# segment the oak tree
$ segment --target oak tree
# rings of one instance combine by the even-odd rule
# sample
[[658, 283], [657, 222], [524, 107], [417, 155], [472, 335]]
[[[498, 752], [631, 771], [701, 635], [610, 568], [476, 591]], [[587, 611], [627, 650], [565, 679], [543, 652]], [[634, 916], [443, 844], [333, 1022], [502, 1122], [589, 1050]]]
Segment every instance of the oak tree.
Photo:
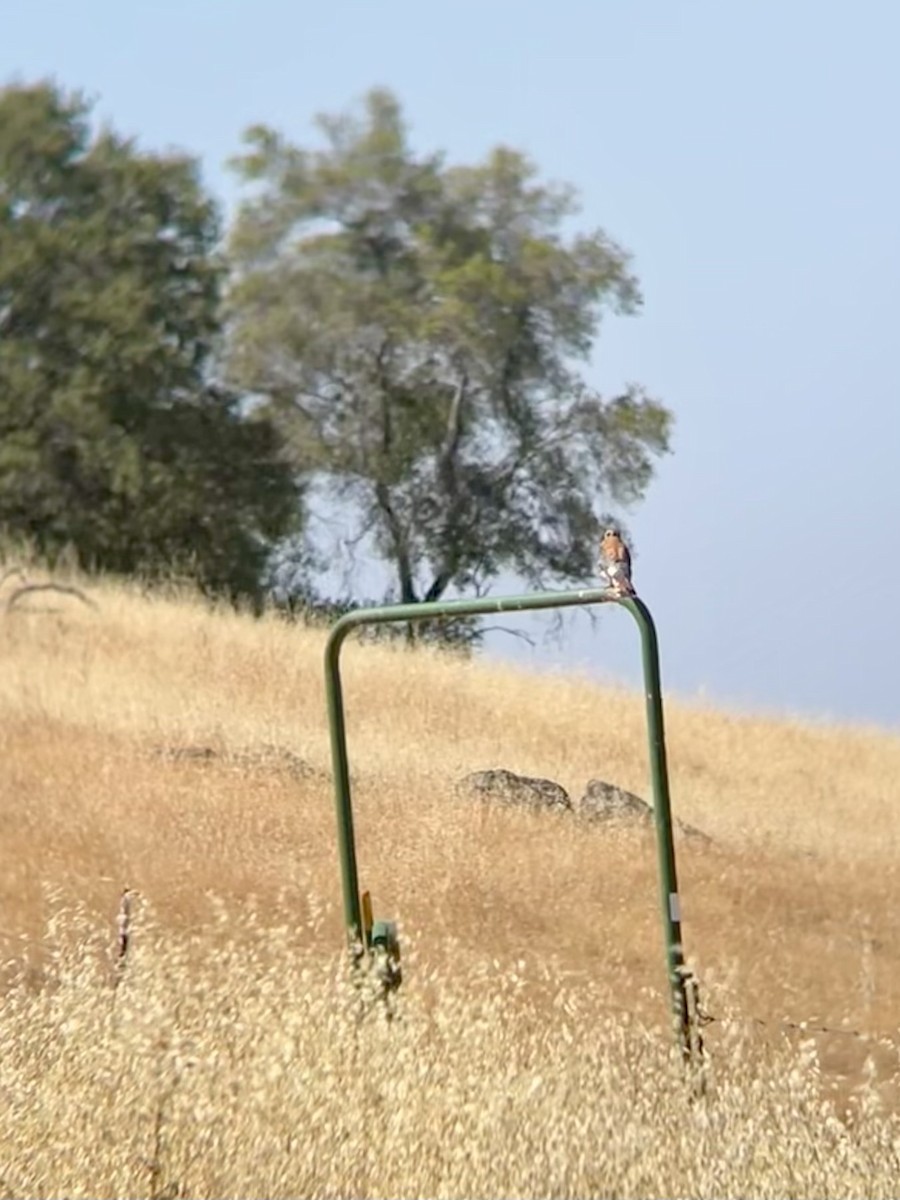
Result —
[[362, 113], [319, 117], [320, 146], [298, 147], [269, 126], [249, 128], [235, 165], [246, 192], [230, 234], [229, 367], [232, 383], [265, 399], [266, 410], [286, 433], [298, 470], [351, 510], [396, 581], [390, 595], [404, 602], [435, 600], [449, 592], [482, 594], [501, 571], [513, 572], [531, 586], [584, 582], [595, 574], [597, 524], [608, 505], [634, 502], [644, 495], [656, 457], [668, 449], [671, 414], [636, 385], [605, 398], [587, 384], [579, 370], [590, 354], [604, 310], [633, 313], [641, 302], [627, 254], [602, 231], [568, 232], [577, 207], [573, 189], [545, 183], [525, 156], [502, 146], [471, 167], [448, 165], [440, 154], [418, 154], [412, 149], [398, 101], [387, 91], [370, 92]]
[[270, 544], [293, 528], [299, 507], [295, 480], [275, 426], [262, 414], [249, 415], [237, 396], [216, 382], [213, 369], [220, 341], [220, 293], [224, 268], [216, 254], [221, 230], [215, 206], [201, 185], [197, 163], [187, 155], [146, 153], [110, 129], [93, 130], [86, 101], [46, 82], [0, 90], [0, 531], [30, 543], [50, 559], [69, 547], [84, 567], [153, 576], [178, 570], [213, 591], [255, 596]]

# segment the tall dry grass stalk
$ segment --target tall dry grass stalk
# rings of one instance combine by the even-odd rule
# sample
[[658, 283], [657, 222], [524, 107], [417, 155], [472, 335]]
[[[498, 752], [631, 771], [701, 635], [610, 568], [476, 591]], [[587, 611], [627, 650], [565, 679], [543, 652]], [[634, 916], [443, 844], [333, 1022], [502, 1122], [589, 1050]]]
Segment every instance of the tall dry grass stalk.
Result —
[[35, 993], [15, 987], [0, 1010], [1, 1180], [9, 1196], [176, 1197], [767, 1196], [895, 1197], [900, 1170], [900, 1118], [883, 1113], [874, 1088], [863, 1085], [842, 1117], [821, 1096], [819, 1059], [813, 1041], [761, 1043], [747, 1027], [735, 1024], [711, 1061], [706, 1095], [696, 1099], [668, 1036], [627, 1014], [609, 1010], [610, 993], [598, 982], [561, 982], [557, 963], [538, 963], [526, 985], [523, 963], [496, 963], [479, 950], [457, 946], [453, 972], [418, 961], [390, 1025], [377, 1002], [349, 983], [343, 958], [313, 953], [317, 927], [264, 926], [262, 915], [251, 905], [238, 932], [225, 909], [210, 913], [205, 934], [171, 934], [144, 917], [121, 988], [110, 990], [94, 929], [75, 913], [62, 917], [55, 931], [54, 986]]
[[[344, 674], [362, 877], [380, 915], [399, 918], [405, 953], [400, 1021], [386, 1028], [374, 1010], [362, 1019], [335, 955], [343, 940], [322, 676], [322, 633], [208, 608], [186, 595], [148, 597], [112, 583], [89, 589], [97, 609], [37, 592], [0, 617], [0, 936], [4, 962], [0, 1030], [0, 1163], [9, 1195], [892, 1195], [899, 1173], [896, 1117], [900, 935], [897, 931], [900, 739], [877, 731], [819, 728], [666, 705], [674, 812], [713, 836], [713, 846], [679, 842], [685, 935], [715, 1021], [706, 1031], [712, 1074], [706, 1100], [688, 1104], [665, 1022], [665, 985], [652, 835], [584, 827], [564, 815], [492, 810], [459, 798], [453, 784], [465, 771], [494, 766], [555, 778], [575, 794], [592, 775], [647, 793], [642, 698], [580, 679], [542, 676], [387, 647], [347, 645]], [[150, 903], [130, 918], [125, 971], [111, 987], [115, 908], [126, 883]]]

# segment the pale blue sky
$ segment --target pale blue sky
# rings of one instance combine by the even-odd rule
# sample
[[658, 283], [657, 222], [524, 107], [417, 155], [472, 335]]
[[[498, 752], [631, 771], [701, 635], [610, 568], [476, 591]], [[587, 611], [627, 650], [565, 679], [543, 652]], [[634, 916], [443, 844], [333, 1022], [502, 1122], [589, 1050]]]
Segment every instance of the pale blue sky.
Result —
[[[399, 93], [420, 149], [444, 148], [456, 160], [473, 160], [500, 140], [529, 152], [548, 176], [575, 184], [582, 192], [584, 225], [601, 225], [633, 252], [646, 299], [641, 317], [608, 321], [588, 373], [604, 389], [639, 380], [677, 413], [674, 454], [663, 461], [647, 501], [628, 516], [637, 547], [636, 579], [659, 627], [665, 684], [675, 693], [741, 708], [898, 726], [898, 510], [900, 499], [900, 366], [897, 349], [900, 308], [900, 6], [888, 0], [838, 4], [827, 0], [453, 0], [332, 0], [324, 5], [285, 0], [26, 0], [0, 0], [0, 80], [50, 75], [97, 98], [97, 112], [154, 149], [177, 145], [202, 155], [207, 181], [225, 203], [234, 203], [235, 187], [224, 167], [247, 123], [266, 121], [302, 141], [314, 111], [342, 109], [376, 83]], [[494, 637], [491, 650], [544, 667], [559, 663], [636, 681], [639, 646], [625, 613], [606, 616], [596, 634], [578, 619], [561, 649]]]

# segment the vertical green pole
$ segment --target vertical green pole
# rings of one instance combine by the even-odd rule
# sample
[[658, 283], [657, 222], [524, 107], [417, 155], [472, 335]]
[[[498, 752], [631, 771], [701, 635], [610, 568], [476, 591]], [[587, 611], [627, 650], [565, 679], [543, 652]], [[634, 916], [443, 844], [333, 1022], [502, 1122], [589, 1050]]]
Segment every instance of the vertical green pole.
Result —
[[681, 930], [681, 921], [668, 776], [657, 635], [651, 613], [637, 597], [621, 601], [635, 616], [641, 632], [643, 668], [649, 748], [664, 936], [673, 1010], [682, 1051], [686, 1059], [691, 1058], [691, 1034]]
[[353, 622], [345, 617], [340, 619], [332, 628], [326, 645], [325, 660], [325, 682], [330, 734], [338, 834], [338, 843], [346, 928], [351, 951], [355, 958], [361, 957], [363, 950], [363, 927], [355, 844], [342, 690], [339, 668], [340, 647]]

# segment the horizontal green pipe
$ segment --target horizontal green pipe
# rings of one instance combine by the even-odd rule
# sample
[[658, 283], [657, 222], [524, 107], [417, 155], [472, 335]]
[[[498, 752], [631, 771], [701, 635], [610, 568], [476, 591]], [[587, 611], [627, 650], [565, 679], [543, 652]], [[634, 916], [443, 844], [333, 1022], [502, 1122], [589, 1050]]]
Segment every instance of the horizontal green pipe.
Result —
[[479, 615], [615, 602], [630, 606], [629, 598], [618, 598], [606, 589], [587, 589], [579, 591], [545, 592], [503, 597], [446, 600], [355, 609], [341, 616], [332, 627], [329, 640], [336, 638], [341, 641], [350, 629], [358, 625], [422, 620], [439, 617]]

